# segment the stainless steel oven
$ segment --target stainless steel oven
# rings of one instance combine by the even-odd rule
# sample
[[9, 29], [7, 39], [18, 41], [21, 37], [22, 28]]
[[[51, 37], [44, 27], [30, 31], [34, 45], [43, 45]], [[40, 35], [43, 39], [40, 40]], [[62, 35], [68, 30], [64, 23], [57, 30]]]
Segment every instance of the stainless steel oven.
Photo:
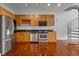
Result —
[[39, 33], [39, 37], [38, 35], [39, 39], [39, 42], [48, 42], [48, 33]]

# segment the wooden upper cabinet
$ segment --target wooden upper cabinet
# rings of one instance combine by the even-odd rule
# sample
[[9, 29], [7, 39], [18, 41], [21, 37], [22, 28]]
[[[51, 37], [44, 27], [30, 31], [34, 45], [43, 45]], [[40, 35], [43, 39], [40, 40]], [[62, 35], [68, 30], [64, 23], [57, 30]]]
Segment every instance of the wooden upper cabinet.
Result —
[[19, 15], [21, 16], [17, 15], [16, 16], [16, 22], [18, 27], [21, 23], [22, 25], [22, 22], [23, 18], [25, 22], [29, 22], [27, 20], [28, 18], [32, 26], [38, 26], [39, 21], [47, 21], [47, 26], [54, 26], [54, 15], [38, 15], [37, 17], [35, 16], [29, 17], [31, 16], [23, 15], [25, 16], [21, 15], [23, 16]]
[[36, 18], [32, 17], [34, 18], [31, 18], [31, 25], [34, 26], [38, 26], [38, 17]]
[[23, 19], [21, 24], [26, 24], [27, 26], [31, 25], [31, 20], [29, 19]]
[[16, 26], [20, 26], [21, 22], [20, 18], [17, 16], [16, 19]]
[[30, 24], [30, 20], [28, 19], [23, 19], [22, 22], [24, 24]]
[[54, 26], [55, 24], [55, 22], [54, 15], [52, 15], [51, 18], [52, 19], [51, 21], [52, 23], [50, 24]]
[[40, 20], [43, 21], [47, 21], [47, 25], [50, 26], [54, 26], [54, 15], [39, 15], [41, 16]]
[[39, 20], [43, 21], [47, 21], [47, 16], [45, 15], [40, 15], [41, 17], [41, 19]]
[[49, 16], [48, 14], [47, 18], [48, 26], [54, 26], [54, 16], [53, 15]]

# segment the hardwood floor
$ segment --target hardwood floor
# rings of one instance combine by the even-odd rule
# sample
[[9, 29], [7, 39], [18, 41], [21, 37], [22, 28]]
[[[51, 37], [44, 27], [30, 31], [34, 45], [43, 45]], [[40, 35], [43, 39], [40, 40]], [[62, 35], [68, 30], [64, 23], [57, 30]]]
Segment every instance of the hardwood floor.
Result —
[[75, 56], [79, 55], [79, 45], [74, 45], [66, 43], [68, 42], [62, 41], [57, 41], [57, 43], [17, 43], [16, 48], [10, 51], [3, 56]]

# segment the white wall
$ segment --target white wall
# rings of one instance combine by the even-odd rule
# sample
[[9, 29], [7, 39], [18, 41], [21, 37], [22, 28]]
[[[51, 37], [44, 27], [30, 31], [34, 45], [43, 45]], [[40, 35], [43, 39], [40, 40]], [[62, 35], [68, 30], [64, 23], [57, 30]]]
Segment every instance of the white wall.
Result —
[[67, 11], [56, 13], [55, 14], [55, 29], [57, 32], [57, 39], [60, 40], [66, 40], [67, 38], [67, 23], [74, 19], [78, 17], [78, 11], [77, 10], [73, 10], [71, 11]]

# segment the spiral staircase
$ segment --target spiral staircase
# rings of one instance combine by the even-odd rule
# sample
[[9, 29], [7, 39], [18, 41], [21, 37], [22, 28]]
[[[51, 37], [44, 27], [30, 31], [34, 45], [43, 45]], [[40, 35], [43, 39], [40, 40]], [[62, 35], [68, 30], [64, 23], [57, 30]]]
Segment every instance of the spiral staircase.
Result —
[[[78, 27], [79, 23], [79, 15], [78, 16], [78, 17], [74, 19], [67, 24], [67, 35], [69, 44], [79, 44], [79, 25]], [[79, 13], [79, 4], [75, 5], [74, 5], [70, 7], [69, 6], [66, 10], [65, 8], [65, 11], [71, 11], [72, 9], [76, 9], [78, 11], [78, 15]]]
[[78, 19], [79, 18], [75, 18], [75, 19], [68, 23], [67, 30], [68, 42], [72, 44], [79, 44], [79, 29], [78, 22], [79, 24]]

